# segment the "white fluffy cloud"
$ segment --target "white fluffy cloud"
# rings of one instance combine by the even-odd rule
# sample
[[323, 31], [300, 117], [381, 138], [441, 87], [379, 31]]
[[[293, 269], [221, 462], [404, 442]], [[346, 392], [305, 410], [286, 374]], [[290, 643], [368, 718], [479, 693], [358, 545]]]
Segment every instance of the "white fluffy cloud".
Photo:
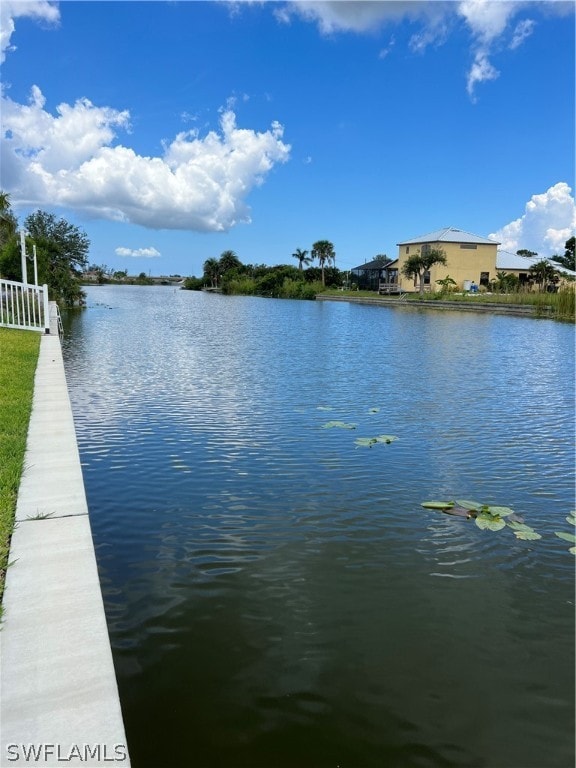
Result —
[[57, 5], [43, 0], [2, 0], [0, 7], [0, 62], [4, 61], [7, 52], [15, 49], [10, 43], [12, 35], [15, 29], [14, 19], [21, 17], [30, 17], [48, 24], [53, 25], [59, 23], [60, 15]]
[[501, 242], [501, 249], [512, 252], [522, 249], [532, 250], [545, 257], [564, 253], [566, 241], [576, 233], [576, 208], [571, 188], [566, 182], [559, 182], [542, 194], [533, 195], [526, 205], [524, 214], [519, 218], [504, 226], [496, 232], [490, 234], [489, 237]]
[[161, 256], [160, 252], [154, 247], [134, 249], [123, 247], [117, 247], [115, 250], [116, 255], [123, 257], [146, 258], [153, 258]]
[[237, 128], [234, 114], [229, 108], [221, 113], [220, 132], [212, 131], [202, 138], [196, 131], [182, 132], [165, 145], [162, 157], [139, 156], [130, 148], [115, 143], [117, 129], [129, 129], [129, 112], [94, 106], [88, 99], [58, 106], [55, 116], [45, 110], [45, 101], [39, 88], [34, 86], [29, 104], [19, 104], [6, 97], [2, 98], [2, 134], [0, 151], [3, 170], [3, 182], [10, 190], [13, 203], [51, 204], [83, 211], [95, 217], [130, 222], [154, 229], [180, 229], [200, 231], [226, 231], [239, 222], [250, 220], [246, 199], [251, 190], [260, 184], [275, 165], [289, 160], [290, 146], [282, 142], [283, 128], [276, 122], [265, 132]]
[[288, 23], [294, 14], [316, 24], [323, 34], [331, 34], [339, 32], [372, 32], [387, 24], [400, 22], [407, 18], [413, 20], [424, 18], [430, 24], [435, 24], [438, 18], [450, 12], [452, 2], [413, 0], [396, 0], [392, 2], [375, 2], [359, 0], [296, 0], [279, 6], [275, 10], [276, 17], [281, 21]]
[[514, 19], [522, 12], [529, 12], [537, 4], [550, 13], [569, 13], [573, 11], [573, 3], [547, 0], [541, 0], [537, 3], [532, 0], [460, 0], [456, 1], [434, 0], [400, 0], [393, 2], [364, 2], [360, 0], [296, 0], [288, 4], [278, 6], [275, 11], [277, 18], [286, 23], [295, 15], [317, 24], [322, 34], [345, 32], [365, 33], [377, 31], [385, 25], [396, 24], [406, 20], [419, 25], [419, 30], [412, 35], [409, 44], [411, 50], [421, 52], [431, 45], [441, 45], [447, 40], [452, 29], [463, 21], [470, 32], [470, 51], [472, 59], [466, 78], [468, 94], [474, 99], [476, 87], [480, 83], [496, 79], [500, 74], [490, 60], [494, 49], [506, 47], [514, 51], [533, 33], [534, 21], [524, 17], [513, 26]]

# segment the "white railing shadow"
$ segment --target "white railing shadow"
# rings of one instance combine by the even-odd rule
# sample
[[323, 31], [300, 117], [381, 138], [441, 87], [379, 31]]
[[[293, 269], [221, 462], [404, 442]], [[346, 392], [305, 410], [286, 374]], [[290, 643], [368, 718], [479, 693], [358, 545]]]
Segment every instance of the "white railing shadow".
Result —
[[48, 293], [47, 285], [40, 286], [21, 283], [0, 278], [0, 326], [4, 327], [38, 331], [50, 334], [50, 319]]

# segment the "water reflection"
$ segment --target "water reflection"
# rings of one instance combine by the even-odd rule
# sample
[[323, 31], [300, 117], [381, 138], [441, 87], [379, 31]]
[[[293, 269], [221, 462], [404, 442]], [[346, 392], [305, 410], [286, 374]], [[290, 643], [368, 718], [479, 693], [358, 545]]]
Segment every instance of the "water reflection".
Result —
[[[487, 766], [563, 768], [573, 761], [573, 559], [553, 532], [568, 527], [564, 519], [574, 502], [573, 328], [550, 321], [392, 310], [352, 305], [223, 297], [146, 287], [94, 288], [89, 291], [90, 310], [68, 318], [65, 359], [133, 765], [137, 768], [189, 765], [264, 768], [341, 766]], [[509, 532], [482, 532], [472, 523], [419, 508], [423, 499], [456, 497], [512, 505], [544, 536], [540, 542], [520, 542]], [[385, 433], [400, 437], [393, 444], [358, 449], [353, 440]], [[357, 423], [355, 430], [321, 428], [331, 419]]]

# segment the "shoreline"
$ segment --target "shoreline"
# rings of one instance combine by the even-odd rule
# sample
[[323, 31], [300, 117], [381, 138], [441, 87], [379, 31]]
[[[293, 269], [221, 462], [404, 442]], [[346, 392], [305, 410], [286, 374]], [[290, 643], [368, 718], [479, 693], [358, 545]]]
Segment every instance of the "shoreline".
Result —
[[0, 678], [1, 765], [54, 767], [60, 765], [96, 767], [115, 764], [129, 767], [130, 762], [87, 505], [72, 412], [63, 363], [60, 339], [57, 331], [41, 337], [24, 463], [25, 468], [20, 483], [3, 600], [4, 611], [0, 637], [2, 662]]
[[485, 313], [514, 315], [539, 319], [557, 319], [549, 309], [545, 311], [533, 305], [505, 304], [493, 302], [484, 302], [475, 304], [471, 302], [442, 300], [413, 300], [409, 301], [380, 296], [368, 297], [338, 296], [334, 295], [318, 294], [315, 300], [326, 301], [332, 301], [381, 306], [405, 309], [429, 308], [448, 311], [455, 310]]

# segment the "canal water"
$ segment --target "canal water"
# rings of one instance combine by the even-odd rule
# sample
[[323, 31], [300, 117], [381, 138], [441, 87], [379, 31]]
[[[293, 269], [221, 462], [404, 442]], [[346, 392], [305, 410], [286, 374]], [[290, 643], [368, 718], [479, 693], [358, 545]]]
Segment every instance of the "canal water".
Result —
[[[574, 507], [574, 326], [551, 321], [439, 311], [211, 295], [166, 287], [104, 286], [88, 288], [88, 309], [65, 316], [64, 352], [99, 569], [133, 768], [570, 768], [574, 765], [574, 557], [555, 531], [574, 532], [566, 517]], [[481, 530], [473, 522], [420, 507], [428, 499], [466, 499], [511, 507], [543, 537], [533, 541], [518, 541], [510, 528], [496, 532]], [[356, 439], [390, 435], [397, 440], [358, 446]]]

